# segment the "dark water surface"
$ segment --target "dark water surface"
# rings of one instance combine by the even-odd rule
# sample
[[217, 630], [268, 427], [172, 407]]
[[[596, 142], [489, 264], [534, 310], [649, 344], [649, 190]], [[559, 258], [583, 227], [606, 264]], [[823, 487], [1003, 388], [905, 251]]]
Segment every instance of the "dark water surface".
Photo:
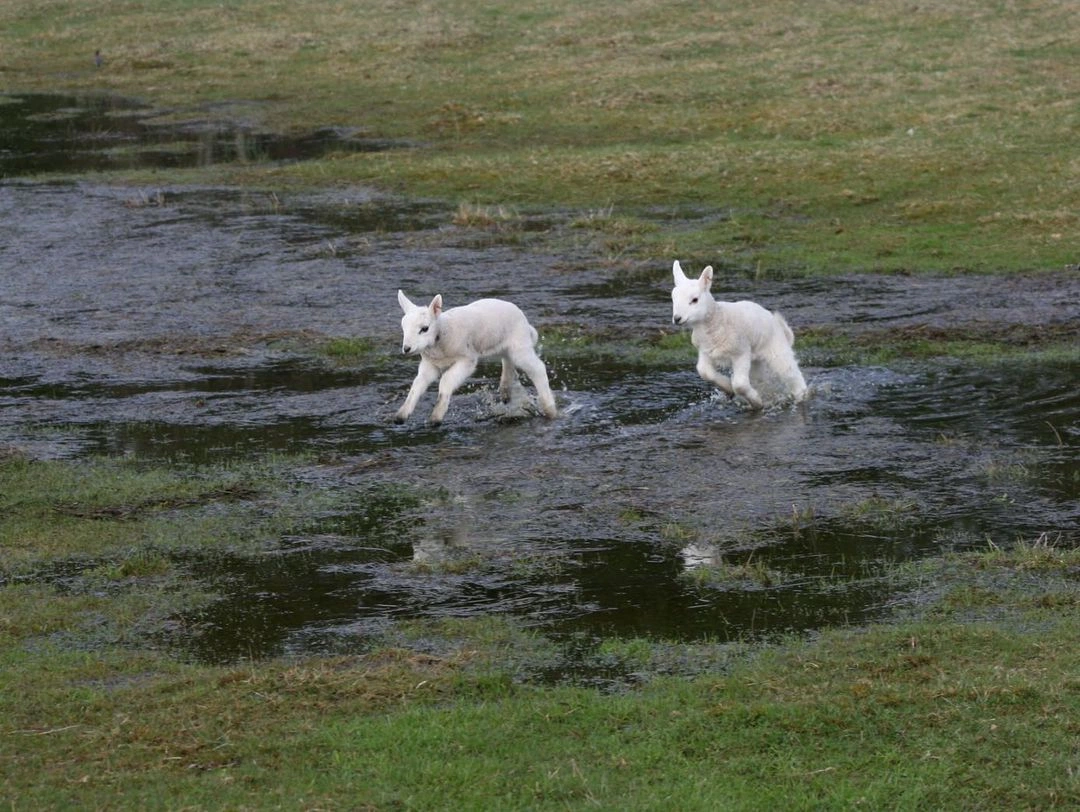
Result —
[[355, 131], [327, 129], [295, 136], [264, 132], [244, 123], [222, 124], [213, 110], [195, 111], [158, 110], [129, 99], [104, 95], [13, 94], [0, 96], [0, 178], [24, 177], [48, 173], [67, 173], [140, 168], [174, 168], [268, 161], [296, 161], [319, 157], [331, 152], [369, 152], [393, 148], [396, 144], [366, 137]]
[[[561, 356], [549, 341], [550, 372], [563, 415], [549, 423], [512, 403], [510, 420], [493, 396], [498, 370], [486, 365], [453, 401], [443, 428], [423, 424], [433, 393], [404, 427], [390, 421], [415, 371], [415, 362], [399, 358], [398, 287], [418, 301], [441, 292], [449, 306], [491, 294], [515, 299], [543, 334], [556, 326], [581, 325], [601, 335], [670, 330], [669, 268], [598, 268], [584, 249], [539, 250], [453, 227], [450, 212], [436, 202], [400, 202], [359, 189], [289, 197], [215, 188], [128, 189], [101, 184], [0, 182], [0, 442], [41, 458], [109, 454], [185, 464], [247, 459], [270, 452], [316, 452], [296, 476], [306, 486], [345, 496], [345, 505], [260, 558], [185, 558], [182, 564], [223, 598], [162, 631], [163, 640], [213, 662], [297, 652], [358, 650], [402, 619], [510, 615], [559, 635], [740, 639], [881, 617], [899, 599], [887, 565], [955, 549], [1050, 536], [1076, 542], [1080, 515], [1080, 369], [1069, 363], [980, 367], [946, 360], [888, 367], [804, 366], [814, 394], [804, 405], [753, 414], [710, 392], [694, 371], [688, 336], [685, 362], [651, 367], [638, 361]], [[950, 325], [1061, 323], [1080, 319], [1080, 279], [1060, 275], [1009, 279], [872, 277], [781, 281], [717, 279], [718, 296], [754, 299], [784, 312], [794, 328], [884, 329]], [[344, 370], [304, 358], [290, 347], [338, 336], [366, 338], [377, 348], [366, 361]]]

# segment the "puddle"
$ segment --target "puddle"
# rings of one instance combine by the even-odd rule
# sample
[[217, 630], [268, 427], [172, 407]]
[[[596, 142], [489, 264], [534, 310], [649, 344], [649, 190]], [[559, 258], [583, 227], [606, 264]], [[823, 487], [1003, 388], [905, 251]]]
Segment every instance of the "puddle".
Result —
[[[399, 357], [398, 287], [418, 300], [442, 292], [448, 307], [490, 294], [514, 297], [539, 328], [578, 323], [603, 336], [670, 331], [669, 268], [604, 269], [588, 256], [475, 242], [452, 224], [452, 213], [439, 203], [397, 201], [358, 188], [292, 196], [186, 187], [146, 193], [102, 185], [0, 182], [0, 442], [45, 459], [104, 453], [183, 462], [221, 462], [273, 452], [313, 452], [322, 462], [297, 473], [305, 485], [351, 495], [356, 513], [323, 517], [308, 533], [284, 539], [265, 559], [184, 560], [183, 566], [223, 596], [219, 602], [162, 630], [165, 643], [210, 662], [317, 651], [361, 651], [403, 619], [508, 615], [569, 641], [641, 635], [679, 640], [742, 640], [882, 617], [898, 598], [887, 565], [991, 541], [1004, 545], [1045, 532], [1075, 543], [1080, 519], [1080, 367], [1065, 363], [989, 370], [947, 361], [886, 368], [806, 367], [814, 396], [802, 406], [753, 414], [711, 393], [695, 373], [688, 335], [685, 363], [653, 368], [632, 359], [549, 358], [560, 419], [503, 419], [493, 394], [498, 372], [488, 365], [455, 397], [443, 428], [423, 425], [432, 393], [405, 427], [390, 422], [415, 371], [415, 361]], [[715, 285], [725, 298], [754, 298], [783, 311], [792, 325], [849, 331], [985, 325], [1075, 324], [1080, 318], [1080, 279], [1075, 274], [1003, 279], [873, 277], [759, 282], [721, 277]], [[296, 357], [289, 344], [314, 338], [363, 337], [376, 348], [365, 362], [340, 370]], [[104, 130], [145, 127], [131, 111], [98, 109]], [[59, 103], [38, 123], [74, 127], [70, 102]], [[407, 502], [379, 496], [404, 491], [421, 497]]]
[[[1045, 367], [1001, 381], [978, 369], [928, 367], [906, 371], [854, 368], [808, 369], [818, 393], [803, 407], [755, 415], [703, 392], [693, 372], [610, 370], [606, 379], [591, 371], [589, 391], [566, 388], [558, 395], [566, 415], [555, 422], [493, 420], [495, 376], [484, 377], [457, 398], [443, 429], [387, 422], [409, 375], [353, 385], [344, 371], [306, 377], [277, 362], [243, 376], [202, 365], [206, 391], [191, 383], [162, 389], [179, 397], [170, 415], [147, 406], [145, 387], [96, 393], [93, 406], [75, 390], [62, 399], [73, 412], [50, 421], [45, 444], [80, 436], [84, 445], [67, 453], [135, 453], [145, 458], [225, 460], [274, 451], [332, 451], [329, 461], [296, 473], [307, 484], [355, 494], [356, 512], [326, 517], [308, 531], [282, 540], [279, 549], [263, 559], [189, 560], [183, 566], [225, 597], [201, 612], [175, 620], [164, 640], [200, 659], [217, 662], [284, 654], [363, 651], [405, 619], [511, 615], [560, 639], [645, 636], [675, 640], [748, 640], [883, 617], [900, 597], [888, 573], [890, 563], [1052, 532], [1074, 542], [1080, 521], [1080, 468], [1074, 449], [1080, 430], [1080, 395], [1074, 391], [1077, 368]], [[767, 576], [708, 577], [708, 566], [752, 564]], [[194, 406], [212, 388], [220, 402], [212, 414]], [[421, 495], [420, 503], [378, 496], [401, 491]], [[25, 430], [25, 424], [4, 422], [8, 437]], [[563, 364], [565, 380], [577, 378], [574, 364]], [[80, 426], [79, 412], [88, 410], [94, 418]]]
[[163, 119], [171, 112], [154, 109], [132, 100], [104, 95], [6, 94], [0, 101], [0, 177], [24, 177], [47, 173], [70, 173], [139, 168], [183, 168], [218, 164], [308, 160], [333, 152], [380, 151], [400, 146], [387, 141], [367, 138], [358, 132], [328, 129], [297, 136], [260, 132], [249, 127], [211, 123], [206, 117], [177, 124]]

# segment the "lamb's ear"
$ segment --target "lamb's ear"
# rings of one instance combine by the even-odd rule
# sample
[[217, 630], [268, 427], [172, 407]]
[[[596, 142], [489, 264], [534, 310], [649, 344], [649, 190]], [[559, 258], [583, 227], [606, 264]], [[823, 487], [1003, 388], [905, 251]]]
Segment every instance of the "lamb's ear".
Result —
[[713, 277], [713, 270], [712, 266], [706, 266], [701, 273], [699, 280], [703, 291], [706, 291], [710, 290]]
[[437, 317], [442, 310], [442, 299], [441, 294], [437, 294], [432, 300], [429, 307], [433, 316]]
[[680, 261], [675, 260], [673, 264], [673, 277], [676, 284], [679, 284], [687, 281], [687, 278], [681, 267]]
[[398, 301], [403, 311], [407, 313], [415, 307], [411, 301], [406, 296], [400, 288], [397, 293]]

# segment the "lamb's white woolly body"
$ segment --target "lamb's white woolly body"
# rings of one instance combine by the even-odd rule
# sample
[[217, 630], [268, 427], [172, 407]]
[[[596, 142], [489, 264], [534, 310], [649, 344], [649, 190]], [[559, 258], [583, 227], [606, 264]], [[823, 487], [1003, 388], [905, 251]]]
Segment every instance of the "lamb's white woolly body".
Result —
[[[683, 272], [679, 262], [675, 261], [673, 267], [674, 286], [672, 293], [674, 323], [692, 326], [691, 341], [698, 350], [697, 371], [701, 377], [731, 395], [739, 394], [755, 408], [763, 408], [762, 398], [750, 381], [761, 377], [762, 367], [769, 368], [796, 402], [805, 396], [807, 388], [793, 352], [794, 336], [788, 324], [779, 313], [773, 313], [751, 301], [729, 302], [716, 301], [711, 294], [712, 266], [706, 267], [698, 279], [689, 279]], [[730, 366], [731, 378], [717, 370]]]
[[547, 417], [556, 417], [557, 410], [544, 365], [534, 350], [539, 336], [519, 308], [510, 302], [497, 299], [481, 299], [464, 306], [443, 310], [441, 295], [437, 295], [428, 306], [416, 306], [399, 289], [398, 299], [404, 313], [402, 320], [403, 340], [402, 351], [407, 354], [419, 353], [421, 357], [419, 369], [404, 403], [395, 416], [396, 422], [402, 422], [410, 416], [422, 395], [433, 382], [439, 380], [439, 396], [430, 417], [431, 422], [440, 423], [445, 416], [451, 395], [474, 372], [479, 360], [498, 356], [502, 362], [500, 393], [504, 400], [509, 399], [516, 368], [525, 372], [536, 387], [541, 409]]

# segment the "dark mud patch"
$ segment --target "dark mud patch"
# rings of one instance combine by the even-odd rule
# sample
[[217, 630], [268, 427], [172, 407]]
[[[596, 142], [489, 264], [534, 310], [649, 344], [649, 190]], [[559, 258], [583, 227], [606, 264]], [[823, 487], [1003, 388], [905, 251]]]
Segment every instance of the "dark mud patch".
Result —
[[[642, 636], [680, 640], [744, 640], [885, 616], [904, 591], [893, 575], [895, 563], [1048, 533], [1073, 544], [1079, 525], [1080, 370], [1073, 359], [974, 364], [940, 356], [878, 367], [820, 361], [804, 369], [815, 393], [806, 404], [754, 414], [713, 393], [696, 377], [688, 335], [681, 354], [670, 331], [669, 266], [605, 267], [587, 255], [471, 240], [438, 203], [405, 203], [356, 189], [297, 196], [192, 188], [158, 190], [141, 205], [132, 190], [86, 184], [0, 184], [0, 256], [6, 279], [0, 294], [0, 445], [37, 458], [127, 454], [164, 465], [226, 462], [278, 451], [309, 460], [295, 471], [296, 486], [355, 500], [358, 512], [313, 517], [310, 531], [276, 540], [267, 556], [184, 560], [189, 573], [222, 596], [219, 602], [167, 625], [160, 639], [201, 659], [218, 661], [315, 651], [363, 651], [404, 621], [505, 615], [590, 651], [598, 639]], [[1004, 279], [877, 277], [807, 280], [717, 279], [719, 296], [755, 299], [784, 312], [798, 333], [844, 335], [855, 341], [993, 336], [1027, 346], [1069, 340], [1080, 321], [1080, 275], [1068, 273]], [[443, 428], [423, 424], [432, 395], [405, 427], [390, 423], [415, 371], [415, 361], [399, 357], [397, 288], [420, 300], [439, 291], [450, 305], [489, 295], [513, 297], [541, 331], [562, 415], [553, 422], [531, 417], [526, 394], [507, 411], [494, 396], [496, 371], [485, 366], [454, 400]], [[370, 350], [347, 366], [336, 366], [312, 348], [340, 336], [361, 339]], [[379, 493], [412, 494], [374, 509]], [[582, 339], [569, 350], [563, 343], [576, 324]], [[624, 349], [591, 355], [597, 341]]]

